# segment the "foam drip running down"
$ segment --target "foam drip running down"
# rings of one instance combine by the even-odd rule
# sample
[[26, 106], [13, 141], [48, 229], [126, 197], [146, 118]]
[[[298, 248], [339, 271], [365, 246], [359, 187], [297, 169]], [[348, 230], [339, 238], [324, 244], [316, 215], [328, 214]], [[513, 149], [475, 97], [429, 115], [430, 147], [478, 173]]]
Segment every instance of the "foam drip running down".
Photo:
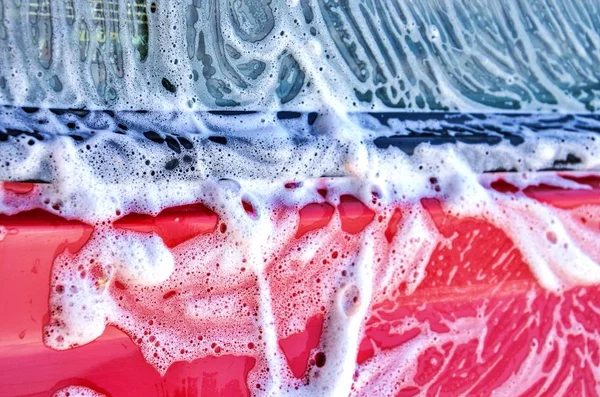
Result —
[[[567, 151], [578, 158], [580, 170], [597, 169], [600, 142], [591, 134], [562, 132], [529, 137], [522, 146], [503, 142], [494, 145], [416, 145], [411, 156], [398, 148], [381, 149], [371, 142], [383, 133], [368, 123], [330, 115], [319, 120], [326, 134], [308, 136], [298, 145], [303, 133], [274, 125], [268, 153], [258, 144], [253, 155], [230, 140], [206, 144], [206, 133], [183, 135], [190, 144], [188, 169], [152, 175], [142, 167], [131, 173], [130, 164], [168, 164], [173, 153], [139, 140], [139, 136], [100, 132], [81, 142], [59, 135], [30, 145], [18, 136], [4, 148], [16, 161], [2, 169], [15, 176], [49, 175], [52, 183], [38, 185], [26, 195], [3, 191], [1, 212], [9, 214], [40, 207], [69, 219], [77, 219], [95, 227], [90, 239], [78, 252], [65, 251], [56, 258], [51, 276], [50, 321], [44, 328], [44, 343], [58, 351], [90, 343], [110, 324], [124, 330], [140, 348], [145, 359], [164, 375], [173, 363], [208, 356], [234, 355], [251, 357], [247, 383], [252, 393], [267, 395], [385, 395], [436, 390], [435, 378], [424, 380], [421, 365], [435, 366], [444, 357], [474, 343], [477, 363], [490, 359], [488, 348], [504, 349], [485, 345], [484, 340], [499, 322], [498, 311], [488, 311], [509, 293], [523, 293], [533, 322], [551, 318], [547, 336], [521, 343], [522, 365], [515, 367], [513, 375], [490, 383], [489, 389], [501, 395], [518, 395], [541, 381], [527, 374], [542, 373], [541, 364], [549, 375], [539, 387], [551, 388], [553, 375], [569, 387], [569, 377], [560, 378], [561, 364], [575, 335], [598, 347], [599, 335], [574, 313], [570, 325], [558, 320], [560, 309], [536, 315], [541, 298], [564, 303], [586, 299], [586, 290], [600, 284], [600, 255], [597, 248], [600, 211], [593, 204], [572, 209], [548, 205], [532, 186], [550, 186], [586, 192], [593, 188], [584, 171], [564, 176], [551, 172], [505, 174], [500, 184], [497, 176], [479, 174], [476, 169], [505, 167], [507, 159], [524, 159], [537, 170], [553, 166]], [[506, 241], [516, 247], [498, 256], [493, 252], [472, 280], [489, 279], [485, 305], [462, 307], [461, 316], [439, 318], [422, 308], [458, 299], [461, 288], [452, 286], [470, 270], [435, 266], [461, 244], [468, 250], [486, 246], [477, 236], [485, 232], [490, 241]], [[386, 347], [378, 341], [377, 325], [387, 312], [410, 307], [427, 293], [411, 314], [390, 326], [403, 342]], [[309, 355], [293, 358], [286, 352], [308, 325], [319, 330], [315, 341], [308, 337]], [[464, 243], [451, 228], [451, 219], [467, 219], [473, 230]], [[594, 375], [600, 366], [591, 349], [583, 353]], [[186, 121], [160, 133], [172, 133], [180, 125], [194, 125], [193, 114]], [[486, 386], [476, 384], [461, 393], [468, 394]], [[175, 236], [164, 231], [181, 223]], [[513, 334], [521, 342], [522, 333]]]

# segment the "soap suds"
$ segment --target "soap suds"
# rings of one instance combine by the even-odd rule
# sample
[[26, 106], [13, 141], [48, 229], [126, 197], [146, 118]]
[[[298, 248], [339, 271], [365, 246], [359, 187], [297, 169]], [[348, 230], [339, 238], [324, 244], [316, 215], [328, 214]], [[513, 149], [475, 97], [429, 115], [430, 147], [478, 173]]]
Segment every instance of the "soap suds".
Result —
[[[385, 125], [359, 115], [338, 119], [333, 115], [318, 116], [314, 129], [305, 119], [270, 121], [263, 127], [273, 131], [268, 139], [243, 130], [214, 133], [237, 121], [252, 125], [265, 115], [242, 115], [235, 119], [187, 114], [168, 121], [173, 125], [149, 134], [127, 128], [125, 135], [99, 131], [80, 140], [58, 135], [29, 144], [27, 134], [14, 135], [4, 147], [13, 160], [0, 169], [0, 175], [30, 179], [43, 176], [51, 183], [37, 184], [30, 194], [4, 193], [1, 212], [11, 214], [39, 207], [68, 219], [78, 219], [95, 227], [89, 242], [77, 253], [66, 251], [57, 257], [52, 271], [49, 322], [44, 328], [44, 341], [50, 348], [62, 350], [89, 343], [101, 335], [107, 325], [114, 325], [126, 332], [140, 348], [144, 358], [163, 375], [174, 362], [227, 353], [257, 358], [247, 384], [260, 384], [262, 394], [385, 394], [397, 392], [396, 380], [417, 373], [413, 362], [431, 347], [428, 326], [415, 318], [396, 325], [397, 329], [420, 333], [398, 351], [379, 351], [374, 359], [356, 366], [367, 318], [375, 313], [374, 304], [397, 296], [400, 287], [410, 299], [430, 277], [428, 263], [438, 259], [434, 254], [441, 247], [452, 247], [454, 236], [445, 234], [439, 217], [455, 217], [487, 222], [503, 230], [523, 256], [539, 285], [549, 293], [562, 293], [576, 287], [597, 285], [600, 279], [596, 247], [597, 231], [575, 223], [569, 210], [553, 207], [526, 195], [528, 186], [547, 184], [563, 188], [590, 190], [581, 180], [565, 178], [554, 172], [528, 172], [554, 166], [569, 154], [580, 160], [573, 166], [585, 171], [598, 167], [598, 144], [593, 134], [562, 132], [557, 129], [546, 135], [527, 135], [523, 144], [513, 145], [508, 137], [492, 145], [457, 142], [442, 144], [426, 142], [408, 149], [374, 144], [378, 138], [400, 135], [415, 122], [396, 120]], [[324, 319], [319, 347], [323, 357], [309, 359], [306, 378], [297, 379], [289, 367], [278, 342], [300, 332], [315, 317]], [[484, 332], [492, 314], [479, 314], [448, 323], [447, 341], [462, 343]], [[188, 230], [178, 226], [189, 222], [167, 209], [203, 205], [209, 223]], [[332, 207], [331, 219], [298, 235], [299, 217], [305, 207], [319, 212]], [[507, 162], [520, 170], [505, 177], [516, 193], [502, 193], [491, 188], [494, 179], [480, 172], [507, 167]], [[106, 122], [104, 128], [124, 131], [121, 121], [91, 113], [77, 122], [83, 124]], [[23, 127], [31, 121], [14, 111], [9, 122]], [[152, 124], [145, 115], [124, 115], [136, 125]], [[64, 118], [41, 110], [35, 117], [46, 117], [58, 126]], [[129, 219], [144, 219], [145, 230], [132, 228]], [[502, 388], [523, 391], [514, 377]], [[181, 237], [168, 237], [164, 230], [178, 229]], [[457, 268], [449, 271], [448, 285], [452, 283]], [[184, 133], [185, 127], [196, 126], [196, 133]], [[381, 382], [374, 382], [382, 371], [386, 373]]]
[[105, 395], [89, 388], [82, 386], [70, 386], [57, 391], [53, 395], [53, 397], [104, 397]]
[[478, 111], [525, 112], [546, 111], [593, 112], [599, 110], [598, 71], [600, 36], [597, 26], [598, 3], [590, 1], [576, 5], [567, 0], [527, 2], [508, 0], [500, 4], [488, 0], [464, 1], [454, 0], [435, 5], [426, 0], [403, 2], [379, 0], [364, 2], [263, 0], [235, 1], [210, 0], [100, 1], [71, 0], [54, 4], [21, 3], [6, 0], [0, 6], [0, 103], [21, 106], [125, 110], [207, 110], [222, 109], [315, 111], [327, 106], [347, 111], [399, 110], [406, 111]]

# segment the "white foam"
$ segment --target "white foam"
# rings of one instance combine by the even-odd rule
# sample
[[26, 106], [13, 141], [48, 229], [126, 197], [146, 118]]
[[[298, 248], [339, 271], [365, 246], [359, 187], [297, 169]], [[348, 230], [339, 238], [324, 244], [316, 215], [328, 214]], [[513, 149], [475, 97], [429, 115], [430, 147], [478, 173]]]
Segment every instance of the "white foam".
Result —
[[[261, 359], [249, 377], [262, 385], [266, 395], [284, 391], [301, 395], [349, 393], [353, 384], [368, 391], [368, 376], [383, 368], [409, 371], [405, 357], [415, 357], [425, 345], [415, 342], [399, 364], [397, 352], [384, 354], [385, 358], [362, 367], [358, 380], [354, 382], [355, 361], [364, 321], [373, 300], [389, 293], [383, 286], [405, 283], [409, 294], [415, 290], [425, 275], [427, 262], [437, 244], [453, 244], [438, 233], [419, 200], [427, 196], [441, 199], [444, 211], [453, 215], [481, 218], [503, 229], [523, 254], [542, 287], [557, 291], [576, 285], [600, 283], [599, 266], [576, 241], [598, 239], [590, 230], [563, 226], [561, 211], [523, 196], [516, 200], [488, 189], [479, 174], [480, 169], [505, 166], [507, 159], [525, 159], [526, 167], [548, 167], [561, 149], [553, 138], [536, 137], [517, 147], [504, 142], [494, 147], [494, 156], [487, 155], [488, 146], [420, 144], [411, 157], [398, 149], [382, 150], [368, 143], [377, 133], [358, 128], [352, 119], [331, 114], [318, 120], [327, 135], [307, 137], [307, 142], [299, 147], [285, 129], [275, 129], [274, 137], [250, 149], [241, 146], [208, 144], [203, 133], [187, 136], [195, 145], [190, 154], [197, 172], [148, 175], [172, 157], [172, 153], [127, 136], [99, 134], [81, 144], [58, 138], [31, 147], [13, 145], [24, 175], [38, 172], [41, 159], [46, 163], [53, 183], [39, 186], [36, 194], [14, 201], [2, 211], [12, 212], [40, 206], [67, 218], [79, 219], [96, 227], [91, 239], [78, 253], [65, 252], [57, 258], [52, 272], [51, 322], [45, 329], [45, 343], [54, 349], [64, 349], [88, 343], [101, 335], [106, 325], [113, 324], [124, 330], [138, 343], [145, 358], [163, 374], [173, 362], [222, 353], [253, 355]], [[199, 236], [169, 250], [158, 235], [113, 229], [109, 222], [135, 211], [155, 215], [167, 207], [202, 202], [219, 216], [217, 232]], [[376, 212], [376, 219], [361, 233], [352, 237], [341, 232], [340, 212], [336, 211], [327, 227], [294, 240], [298, 224], [294, 212], [310, 202], [325, 202], [316, 189], [326, 186], [328, 202], [337, 207], [343, 194], [352, 194]], [[291, 376], [277, 340], [303, 330], [308, 318], [320, 313], [320, 305], [327, 308], [321, 346], [327, 346], [327, 366], [308, 370], [320, 374], [305, 386]], [[384, 233], [395, 205], [414, 207], [414, 212], [404, 215], [391, 245], [384, 241]], [[598, 144], [591, 141], [587, 148], [573, 143], [564, 148], [582, 158], [582, 167], [596, 167]], [[311, 259], [332, 255], [327, 250], [334, 244], [340, 244], [339, 262], [323, 264], [316, 270], [308, 265]], [[323, 280], [317, 296], [304, 287], [319, 276]], [[282, 279], [284, 292], [273, 290], [272, 272]], [[556, 175], [538, 174], [534, 182], [556, 182]], [[118, 280], [128, 287], [122, 301], [114, 288]], [[250, 201], [255, 213], [247, 214], [241, 200]], [[286, 182], [303, 182], [293, 190], [284, 186]], [[546, 231], [553, 231], [556, 241], [546, 239]], [[532, 183], [522, 175], [519, 187]], [[566, 187], [577, 187], [576, 182], [560, 182]], [[190, 114], [184, 123], [195, 124]], [[226, 224], [226, 231], [220, 233], [219, 224]], [[356, 297], [358, 302], [348, 303], [349, 296]], [[128, 293], [140, 302], [128, 301]], [[293, 292], [302, 299], [291, 300]], [[373, 191], [380, 196], [374, 203]]]
[[[598, 95], [592, 85], [599, 79], [593, 66], [600, 37], [592, 25], [595, 8], [571, 9], [567, 1], [524, 4], [511, 0], [503, 5], [491, 5], [485, 0], [474, 1], [468, 7], [457, 1], [448, 1], [443, 8], [431, 7], [425, 0], [402, 3], [383, 1], [378, 5], [353, 3], [343, 6], [337, 3], [281, 0], [234, 3], [164, 0], [137, 4], [135, 14], [127, 1], [104, 2], [92, 7], [86, 0], [73, 0], [70, 12], [63, 2], [25, 9], [7, 1], [3, 4], [5, 20], [0, 26], [1, 103], [22, 106], [66, 107], [94, 109], [209, 110], [221, 108], [313, 110], [336, 105], [345, 110], [427, 109], [473, 111], [496, 109], [514, 111], [565, 110], [578, 111], [597, 111]], [[288, 55], [294, 58], [304, 78], [297, 81], [300, 87], [282, 101], [277, 94], [282, 80], [292, 85], [295, 74], [289, 72]], [[55, 79], [61, 80], [60, 90], [56, 89]], [[540, 12], [535, 7], [554, 11]], [[497, 28], [491, 35], [488, 26]]]
[[53, 395], [53, 397], [105, 397], [105, 395], [89, 388], [82, 386], [69, 386], [56, 391]]

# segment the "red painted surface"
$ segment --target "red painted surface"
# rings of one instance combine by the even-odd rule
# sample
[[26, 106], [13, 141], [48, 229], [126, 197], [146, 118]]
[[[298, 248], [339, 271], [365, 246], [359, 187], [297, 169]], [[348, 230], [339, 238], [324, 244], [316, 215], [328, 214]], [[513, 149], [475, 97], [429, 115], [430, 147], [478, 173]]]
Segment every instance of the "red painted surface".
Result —
[[[51, 265], [55, 257], [66, 249], [75, 252], [81, 248], [89, 238], [93, 230], [91, 226], [75, 221], [69, 221], [41, 210], [31, 210], [11, 216], [0, 215], [0, 224], [8, 229], [8, 233], [0, 243], [0, 351], [0, 396], [48, 396], [53, 391], [71, 385], [86, 386], [111, 396], [190, 396], [205, 395], [236, 396], [249, 395], [246, 383], [247, 374], [256, 363], [253, 357], [209, 356], [187, 363], [175, 363], [163, 377], [143, 359], [139, 349], [126, 334], [113, 327], [108, 327], [102, 336], [88, 345], [65, 351], [54, 351], [44, 346], [42, 339], [42, 328], [48, 319], [48, 303]], [[164, 227], [165, 223], [158, 228], [159, 234], [167, 231], [178, 233], [177, 228]], [[212, 224], [214, 217], [209, 214], [199, 225]], [[198, 217], [188, 217], [185, 210], [179, 217], [196, 221]], [[176, 234], [174, 238], [166, 241], [176, 241], [182, 235]]]
[[325, 227], [330, 221], [334, 213], [335, 208], [330, 203], [310, 203], [299, 210], [299, 220], [296, 238], [299, 238], [311, 231]]
[[118, 228], [147, 233], [153, 232], [161, 237], [167, 247], [172, 248], [198, 235], [203, 234], [210, 233], [215, 231], [218, 219], [216, 214], [205, 206], [201, 204], [191, 204], [165, 209], [155, 216], [135, 213], [129, 214], [115, 221], [113, 225]]
[[501, 193], [515, 193], [519, 191], [520, 189], [516, 186], [508, 182], [503, 179], [499, 179], [492, 182], [491, 182], [490, 186], [495, 190]]
[[306, 372], [311, 351], [317, 347], [320, 340], [324, 319], [323, 315], [316, 315], [308, 319], [305, 331], [291, 335], [279, 341], [279, 345], [283, 352], [289, 367], [294, 377], [301, 378]]
[[34, 183], [22, 182], [3, 182], [2, 185], [3, 189], [17, 194], [26, 194], [32, 191], [35, 185]]
[[398, 226], [402, 218], [402, 211], [398, 208], [396, 208], [393, 213], [391, 217], [387, 229], [386, 227], [385, 235], [387, 242], [391, 242], [397, 233], [398, 229]]
[[[600, 359], [596, 342], [590, 337], [600, 330], [600, 312], [593, 309], [600, 301], [600, 288], [596, 286], [574, 288], [560, 295], [542, 290], [527, 264], [503, 231], [485, 221], [445, 216], [437, 199], [423, 199], [422, 204], [429, 212], [442, 235], [452, 238], [452, 245], [438, 244], [427, 267], [427, 274], [415, 292], [407, 294], [401, 285], [393, 298], [374, 303], [372, 313], [366, 324], [365, 336], [361, 342], [357, 358], [359, 364], [369, 361], [380, 351], [386, 351], [407, 345], [422, 333], [427, 331], [428, 337], [442, 341], [444, 336], [452, 332], [450, 327], [462, 318], [473, 318], [479, 316], [486, 318], [484, 335], [476, 334], [461, 343], [446, 342], [434, 344], [419, 355], [417, 370], [414, 381], [417, 385], [401, 389], [397, 396], [428, 395], [488, 395], [522, 368], [533, 344], [540, 353], [543, 345], [551, 340], [549, 334], [554, 325], [553, 314], [559, 310], [558, 334], [563, 337], [561, 329], [570, 327], [574, 321], [579, 322], [588, 334], [577, 332], [578, 336], [568, 336], [564, 355], [559, 364], [557, 350], [546, 359], [542, 373], [531, 373], [531, 377], [541, 379], [522, 396], [540, 395], [541, 385], [548, 380], [551, 385], [541, 395], [598, 395], [598, 375], [596, 367]], [[560, 208], [576, 208], [583, 205], [594, 204], [586, 201], [595, 192], [575, 190], [555, 195], [549, 194], [559, 189], [543, 187], [531, 189], [532, 196]], [[591, 347], [594, 352], [591, 362], [579, 353]], [[498, 248], [503, 255], [489, 255]], [[401, 326], [407, 321], [413, 321], [414, 326]], [[557, 366], [558, 370], [556, 377], [550, 374]], [[565, 392], [561, 387], [566, 380], [568, 385]]]
[[[502, 230], [482, 220], [456, 218], [443, 214], [440, 201], [425, 198], [422, 202], [442, 236], [452, 237], [452, 245], [438, 244], [427, 267], [428, 273], [415, 292], [408, 295], [402, 285], [396, 288], [392, 298], [374, 302], [357, 357], [357, 363], [368, 363], [384, 351], [403, 348], [424, 333], [439, 339], [418, 355], [414, 385], [399, 388], [397, 396], [432, 395], [486, 395], [521, 369], [532, 343], [540, 346], [548, 341], [554, 314], [559, 320], [558, 334], [577, 321], [583, 332], [566, 337], [565, 355], [555, 353], [546, 356], [541, 373], [531, 374], [540, 380], [523, 395], [536, 395], [542, 383], [546, 382], [545, 396], [556, 395], [562, 382], [572, 376], [564, 395], [598, 395], [595, 368], [600, 362], [597, 343], [585, 335], [600, 331], [600, 291], [598, 287], [577, 287], [559, 296], [541, 289], [518, 250]], [[0, 396], [47, 396], [54, 390], [71, 385], [83, 385], [112, 396], [143, 396], [248, 395], [254, 387], [249, 388], [246, 380], [257, 360], [252, 356], [211, 355], [192, 361], [174, 363], [163, 377], [144, 360], [137, 345], [120, 330], [109, 326], [102, 336], [88, 345], [65, 351], [53, 351], [43, 345], [42, 328], [47, 319], [50, 270], [55, 257], [66, 249], [74, 252], [82, 248], [93, 232], [91, 226], [36, 209], [9, 216], [0, 214], [0, 224], [8, 230], [0, 244], [0, 390]], [[115, 227], [159, 235], [168, 247], [174, 247], [197, 235], [216, 232], [218, 217], [201, 203], [165, 209], [155, 217], [130, 213], [114, 223]], [[279, 339], [279, 343], [293, 375], [298, 378], [305, 377], [319, 346], [327, 308], [315, 307], [313, 314], [305, 320], [306, 330]], [[524, 194], [536, 200], [564, 209], [599, 204], [600, 179], [591, 176], [578, 179], [591, 189], [568, 190], [543, 185], [519, 191], [501, 184], [492, 188], [507, 194]], [[375, 219], [375, 212], [352, 196], [342, 196], [338, 211], [343, 226], [331, 245], [344, 243], [347, 250], [357, 249], [342, 231], [352, 235], [358, 234]], [[332, 205], [314, 203], [300, 210], [297, 237], [328, 225], [335, 211]], [[316, 280], [324, 281], [324, 267], [335, 265], [338, 252], [317, 252], [318, 261], [301, 268], [295, 283], [315, 291]], [[461, 319], [473, 317], [482, 312], [487, 328], [485, 335], [477, 334], [460, 342], [441, 342], [451, 332], [450, 325]], [[269, 281], [287, 304], [304, 297], [283, 294], [290, 289], [290, 280], [273, 277]], [[394, 208], [384, 236], [390, 241], [408, 208]], [[158, 291], [165, 300], [178, 300], [178, 290]], [[11, 193], [27, 194], [29, 188], [9, 185]], [[115, 281], [115, 290], [127, 297], [127, 286]], [[503, 255], [489, 255], [498, 251]]]
[[375, 212], [355, 197], [350, 195], [342, 195], [340, 198], [340, 204], [338, 205], [343, 231], [352, 234], [357, 234], [363, 231], [368, 224], [375, 218]]
[[585, 205], [600, 205], [600, 194], [598, 194], [598, 190], [590, 189], [566, 189], [556, 186], [541, 184], [540, 185], [530, 186], [524, 189], [523, 193], [529, 197], [541, 202], [563, 209], [570, 209]]

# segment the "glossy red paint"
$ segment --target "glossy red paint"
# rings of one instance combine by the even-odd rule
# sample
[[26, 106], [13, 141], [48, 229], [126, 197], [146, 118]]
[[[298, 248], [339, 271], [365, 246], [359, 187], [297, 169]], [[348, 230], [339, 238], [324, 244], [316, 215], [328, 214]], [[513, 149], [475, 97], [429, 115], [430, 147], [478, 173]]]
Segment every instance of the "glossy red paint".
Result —
[[355, 197], [351, 195], [342, 195], [340, 198], [340, 203], [338, 206], [338, 212], [339, 210], [342, 225], [341, 227], [344, 232], [352, 234], [357, 234], [363, 231], [368, 224], [375, 218], [375, 212]]
[[[55, 257], [66, 249], [75, 253], [85, 244], [93, 231], [92, 227], [81, 222], [68, 220], [42, 210], [36, 209], [9, 216], [0, 214], [0, 223], [9, 231], [0, 244], [0, 331], [0, 396], [49, 396], [54, 390], [73, 385], [86, 386], [110, 396], [123, 396], [144, 397], [157, 395], [172, 396], [216, 395], [221, 396], [250, 395], [246, 383], [247, 374], [256, 363], [253, 357], [219, 356], [208, 356], [189, 363], [175, 363], [163, 377], [144, 360], [139, 349], [126, 334], [113, 327], [108, 327], [102, 336], [88, 345], [65, 351], [54, 351], [43, 344], [42, 327], [48, 320], [48, 303], [51, 265]], [[206, 217], [190, 216], [187, 207], [178, 216], [184, 221], [199, 221], [200, 226], [194, 229], [203, 231], [215, 221], [215, 217], [207, 212], [199, 212]], [[178, 241], [182, 236], [176, 228], [177, 222], [165, 222], [156, 227], [159, 233], [175, 233], [167, 241]], [[166, 211], [170, 216], [177, 212]]]
[[300, 238], [310, 231], [316, 230], [325, 227], [330, 221], [335, 211], [335, 207], [328, 203], [310, 203], [299, 210], [299, 219], [298, 228], [296, 234], [296, 238]]
[[[398, 286], [391, 298], [373, 302], [357, 358], [359, 364], [367, 363], [381, 353], [406, 346], [423, 332], [421, 327], [400, 327], [408, 318], [427, 325], [427, 331], [442, 338], [450, 332], [447, 323], [480, 312], [486, 317], [487, 334], [457, 343], [451, 342], [435, 344], [419, 354], [413, 386], [400, 388], [397, 396], [470, 394], [486, 395], [520, 369], [533, 342], [541, 344], [549, 339], [551, 313], [557, 313], [565, 326], [576, 320], [589, 333], [600, 329], [600, 315], [592, 309], [600, 303], [600, 289], [596, 287], [578, 287], [559, 296], [541, 289], [518, 250], [502, 230], [484, 221], [445, 215], [438, 199], [422, 199], [422, 203], [441, 235], [454, 237], [452, 246], [438, 244], [427, 267], [428, 273], [415, 292], [407, 294], [403, 286]], [[102, 336], [88, 345], [65, 351], [55, 351], [43, 346], [42, 327], [47, 320], [50, 270], [55, 257], [65, 250], [77, 252], [93, 234], [93, 226], [69, 220], [39, 209], [9, 215], [0, 215], [0, 224], [8, 230], [0, 245], [0, 396], [47, 396], [53, 391], [69, 385], [82, 385], [112, 396], [183, 396], [206, 395], [231, 396], [250, 395], [252, 388], [247, 385], [248, 374], [257, 362], [252, 356], [210, 355], [190, 362], [176, 362], [162, 376], [144, 360], [137, 345], [124, 332], [109, 326]], [[543, 395], [556, 395], [563, 379], [572, 376], [566, 395], [597, 395], [594, 370], [590, 365], [600, 363], [597, 344], [583, 335], [567, 337], [566, 356], [559, 357], [558, 350], [545, 359], [539, 382], [522, 395], [535, 395], [543, 382], [550, 382]], [[200, 234], [217, 232], [217, 215], [200, 203], [166, 209], [157, 215], [129, 214], [114, 222], [115, 227], [146, 233], [156, 233], [172, 248]], [[305, 330], [280, 339], [279, 345], [295, 378], [306, 377], [311, 358], [317, 352], [326, 317], [323, 313], [307, 318]], [[528, 197], [564, 209], [600, 204], [598, 177], [577, 180], [591, 188], [572, 190], [544, 185], [522, 190]], [[339, 233], [358, 234], [374, 220], [375, 212], [353, 196], [344, 195], [338, 209], [343, 229]], [[300, 210], [297, 238], [327, 225], [335, 212], [333, 205], [312, 203]], [[407, 208], [397, 207], [393, 211], [384, 236], [390, 242]], [[16, 194], [26, 194], [34, 188], [14, 186], [3, 187]], [[519, 193], [509, 186], [499, 185], [494, 189], [507, 194]], [[302, 277], [319, 276], [320, 268], [316, 264]], [[177, 299], [177, 291], [165, 291], [163, 299]], [[501, 260], [492, 259], [489, 253], [498, 250], [503, 254]], [[122, 294], [128, 287], [117, 281], [114, 285]], [[271, 280], [276, 285], [286, 286], [288, 280]], [[588, 359], [581, 358], [580, 351], [591, 352]], [[528, 321], [535, 315], [540, 321]]]
[[35, 185], [34, 183], [24, 182], [3, 182], [2, 185], [3, 189], [17, 194], [25, 194], [30, 193], [33, 189]]
[[321, 336], [324, 318], [324, 315], [316, 315], [308, 319], [305, 331], [291, 335], [279, 341], [279, 345], [285, 357], [289, 367], [294, 377], [299, 378], [303, 377], [306, 372], [311, 351], [318, 346]]
[[216, 214], [205, 206], [198, 203], [168, 208], [163, 210], [155, 216], [135, 213], [128, 214], [117, 220], [112, 224], [117, 228], [131, 230], [146, 233], [155, 233], [161, 237], [167, 247], [172, 248], [196, 236], [214, 232], [217, 226], [218, 218]]

